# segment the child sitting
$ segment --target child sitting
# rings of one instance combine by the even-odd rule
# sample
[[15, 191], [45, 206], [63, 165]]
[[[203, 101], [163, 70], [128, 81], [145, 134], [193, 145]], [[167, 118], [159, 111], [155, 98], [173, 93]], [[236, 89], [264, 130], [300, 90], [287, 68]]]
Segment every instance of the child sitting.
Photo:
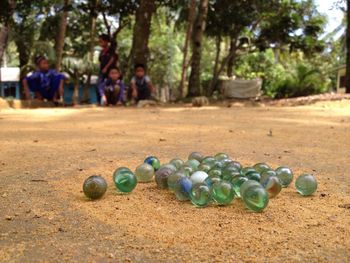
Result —
[[136, 102], [140, 101], [141, 100], [149, 100], [153, 97], [151, 96], [155, 89], [148, 75], [146, 75], [145, 70], [145, 66], [142, 64], [137, 64], [135, 67], [135, 76], [132, 78], [131, 83], [131, 92], [132, 98], [136, 100]]
[[47, 59], [42, 56], [38, 56], [35, 61], [38, 70], [23, 79], [23, 83], [24, 91], [26, 99], [31, 99], [31, 95], [30, 92], [34, 93], [34, 98], [41, 100], [47, 99], [45, 100], [57, 102], [63, 101], [64, 85], [64, 75], [54, 70], [50, 69], [49, 63]]
[[121, 80], [121, 75], [120, 71], [117, 67], [113, 67], [109, 69], [109, 70], [107, 79], [99, 85], [98, 90], [101, 97], [101, 104], [102, 106], [107, 105], [105, 106], [112, 105], [120, 105], [124, 102], [124, 98], [125, 86]]

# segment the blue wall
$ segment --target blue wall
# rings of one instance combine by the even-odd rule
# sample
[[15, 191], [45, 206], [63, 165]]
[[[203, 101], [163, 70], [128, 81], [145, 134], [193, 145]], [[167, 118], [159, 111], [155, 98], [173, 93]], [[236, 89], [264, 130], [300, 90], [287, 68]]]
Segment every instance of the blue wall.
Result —
[[[1, 82], [0, 85], [0, 97], [12, 97], [16, 99], [20, 99], [20, 87], [19, 82]], [[72, 97], [74, 88], [73, 84], [65, 84], [64, 89], [64, 99], [65, 103], [70, 104], [72, 103]], [[96, 89], [97, 85], [95, 84], [96, 85], [91, 85], [89, 93], [90, 103], [92, 104], [96, 104], [97, 102], [97, 98]], [[79, 92], [79, 102], [82, 98], [84, 85], [80, 85]]]

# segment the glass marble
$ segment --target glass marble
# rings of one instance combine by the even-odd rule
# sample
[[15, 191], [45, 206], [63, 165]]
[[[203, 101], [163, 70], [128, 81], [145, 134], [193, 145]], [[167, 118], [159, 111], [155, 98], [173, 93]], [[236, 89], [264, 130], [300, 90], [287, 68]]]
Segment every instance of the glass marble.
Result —
[[176, 165], [175, 167], [173, 164], [169, 163], [167, 164], [165, 164], [160, 167], [160, 168], [165, 167], [167, 167], [173, 170], [174, 172], [177, 171]]
[[252, 185], [245, 190], [242, 198], [247, 208], [255, 212], [262, 212], [267, 206], [269, 201], [269, 197], [267, 192], [264, 187], [260, 185], [256, 186]]
[[204, 183], [195, 184], [193, 185], [189, 194], [190, 199], [193, 204], [198, 207], [204, 207], [208, 206], [211, 200], [212, 200], [211, 191], [210, 187], [205, 183], [203, 182]]
[[129, 168], [125, 167], [120, 167], [118, 168], [117, 168], [113, 174], [113, 181], [114, 179], [115, 175], [121, 172], [131, 172], [131, 170]]
[[200, 171], [198, 171], [194, 173], [190, 176], [190, 178], [193, 184], [199, 184], [204, 182], [207, 177], [208, 179], [208, 174], [204, 172]]
[[260, 182], [261, 177], [260, 173], [259, 173], [256, 171], [251, 171], [247, 173], [246, 176], [249, 180], [254, 180], [258, 182]]
[[184, 177], [186, 177], [186, 174], [182, 171], [177, 171], [179, 172], [172, 173], [172, 174], [168, 176], [167, 181], [167, 183], [169, 190], [174, 191], [175, 187], [176, 184], [178, 180]]
[[241, 198], [240, 189], [243, 183], [244, 183], [249, 180], [248, 179], [248, 178], [242, 176], [240, 177], [233, 178], [233, 180], [231, 181], [233, 188], [235, 192], [235, 195], [240, 198]]
[[194, 159], [193, 159], [186, 161], [186, 162], [185, 164], [189, 166], [195, 171], [197, 170], [200, 164], [200, 162]]
[[113, 176], [113, 180], [116, 188], [119, 192], [124, 193], [129, 193], [133, 191], [137, 184], [137, 178], [134, 173], [133, 173], [129, 170], [118, 170], [118, 169], [114, 172]]
[[222, 171], [218, 169], [212, 169], [208, 172], [208, 176], [211, 177], [216, 177], [220, 178], [222, 175]]
[[216, 183], [221, 181], [221, 178], [217, 177], [209, 177], [207, 178], [206, 178], [204, 182], [210, 187], [211, 187]]
[[187, 176], [189, 176], [194, 173], [194, 170], [192, 169], [193, 168], [187, 165], [184, 165], [180, 170], [185, 172]]
[[83, 186], [83, 191], [86, 197], [87, 197], [93, 200], [101, 198], [105, 193], [107, 189], [107, 183], [103, 177], [95, 175], [89, 177], [84, 181]]
[[231, 183], [226, 181], [221, 181], [213, 184], [212, 189], [212, 198], [220, 205], [227, 205], [231, 203], [235, 196], [235, 192]]
[[175, 166], [177, 170], [178, 169], [179, 169], [184, 165], [184, 161], [178, 158], [174, 158], [176, 159], [172, 159], [169, 163]]
[[283, 188], [288, 187], [293, 180], [293, 173], [291, 169], [287, 167], [280, 167], [275, 170], [277, 176], [280, 180]]
[[247, 189], [252, 186], [260, 186], [262, 185], [258, 182], [254, 180], [248, 180], [242, 184], [240, 188], [240, 195], [242, 199], [244, 194], [244, 193], [246, 190]]
[[151, 182], [154, 176], [154, 167], [147, 163], [143, 163], [136, 168], [135, 172], [136, 178], [137, 176], [137, 181], [142, 183]]
[[313, 175], [309, 174], [305, 174], [301, 175], [296, 179], [295, 186], [297, 190], [298, 193], [304, 196], [309, 196], [313, 194], [317, 189], [317, 181], [315, 177]]
[[201, 163], [204, 164], [206, 164], [210, 166], [210, 167], [214, 167], [215, 164], [217, 160], [213, 157], [212, 156], [208, 156], [204, 158]]
[[223, 163], [219, 161], [216, 161], [212, 167], [211, 165], [211, 169], [220, 169], [221, 170], [225, 167]]
[[188, 156], [188, 160], [190, 160], [194, 159], [200, 162], [202, 161], [204, 157], [203, 156], [201, 153], [197, 152], [193, 152]]
[[248, 174], [246, 173], [252, 172], [256, 172], [256, 170], [252, 167], [244, 167], [241, 172], [243, 172], [241, 173], [245, 176]]
[[258, 172], [261, 174], [266, 171], [271, 170], [271, 169], [269, 165], [265, 163], [258, 163], [254, 165], [253, 168]]
[[226, 159], [229, 159], [229, 155], [225, 153], [219, 153], [215, 155], [214, 158], [219, 161]]
[[203, 171], [208, 173], [211, 168], [209, 165], [205, 164], [200, 164], [198, 167], [198, 171]]
[[154, 156], [151, 156], [147, 157], [144, 161], [144, 163], [146, 163], [152, 166], [155, 172], [156, 171], [160, 168], [161, 165], [160, 162], [158, 158]]
[[236, 161], [232, 161], [229, 165], [230, 166], [236, 167], [238, 170], [242, 170], [242, 166], [241, 163], [240, 163]]
[[222, 171], [222, 176], [221, 176], [223, 180], [230, 181], [235, 177], [241, 176], [242, 175], [240, 171], [236, 168], [238, 167], [233, 166], [229, 166], [225, 168]]
[[156, 183], [159, 188], [164, 189], [168, 188], [168, 178], [171, 174], [176, 173], [171, 168], [167, 166], [162, 166], [155, 174], [155, 179]]
[[268, 171], [264, 171], [261, 175], [260, 183], [264, 182], [267, 178], [274, 176], [276, 177], [277, 175], [275, 171], [271, 170], [266, 170]]
[[282, 190], [282, 186], [280, 180], [275, 176], [270, 176], [263, 182], [262, 183], [263, 186], [268, 193], [269, 197], [269, 198], [273, 198], [277, 196], [281, 191]]
[[177, 199], [181, 201], [185, 201], [189, 200], [189, 194], [192, 188], [192, 181], [187, 177], [181, 177], [176, 183], [174, 188], [174, 192], [176, 196]]
[[229, 159], [224, 159], [220, 161], [222, 163], [223, 167], [225, 167], [229, 165], [230, 163], [235, 162], [233, 160]]

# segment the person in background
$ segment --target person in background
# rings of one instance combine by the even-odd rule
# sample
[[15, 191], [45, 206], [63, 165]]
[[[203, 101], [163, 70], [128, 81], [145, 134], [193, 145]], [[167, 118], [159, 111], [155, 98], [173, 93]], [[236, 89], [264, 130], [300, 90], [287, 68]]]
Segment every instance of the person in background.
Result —
[[116, 67], [113, 67], [109, 69], [108, 78], [103, 81], [99, 86], [98, 88], [99, 92], [99, 96], [101, 97], [101, 105], [103, 106], [114, 105], [120, 105], [124, 103], [125, 86], [122, 81], [121, 78], [121, 74], [120, 70]]
[[136, 65], [135, 66], [135, 76], [132, 78], [131, 83], [131, 95], [133, 99], [137, 102], [141, 100], [148, 100], [152, 99], [152, 93], [154, 93], [155, 89], [151, 81], [150, 76], [146, 75], [145, 66], [142, 64], [138, 64]]
[[[106, 34], [103, 34], [99, 36], [99, 44], [102, 49], [100, 54], [99, 56], [100, 68], [99, 79], [99, 83], [103, 83], [105, 79], [109, 78], [108, 77], [108, 73], [110, 69], [116, 67], [118, 63], [118, 56], [116, 53], [116, 48], [115, 41], [111, 41], [110, 36]], [[98, 101], [100, 101], [99, 93], [97, 89], [97, 93]]]
[[64, 75], [50, 68], [49, 62], [47, 58], [43, 56], [40, 56], [35, 59], [37, 70], [23, 79], [23, 83], [24, 91], [26, 99], [32, 99], [31, 93], [33, 93], [35, 99], [52, 101], [56, 103], [63, 103], [64, 87]]

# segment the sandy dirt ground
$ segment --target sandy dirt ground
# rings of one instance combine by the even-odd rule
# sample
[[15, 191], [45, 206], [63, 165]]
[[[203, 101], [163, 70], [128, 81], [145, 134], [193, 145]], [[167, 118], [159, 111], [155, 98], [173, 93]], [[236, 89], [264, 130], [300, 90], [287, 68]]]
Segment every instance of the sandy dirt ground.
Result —
[[[138, 109], [134, 108], [89, 108], [67, 109], [0, 110], [0, 262], [350, 262], [350, 101], [316, 103], [312, 106], [290, 107], [207, 107], [203, 108], [175, 107]], [[186, 202], [178, 202], [173, 194], [156, 188], [155, 183], [141, 184], [130, 195], [118, 195], [112, 183], [112, 173], [117, 167], [126, 166], [134, 169], [147, 155], [157, 155], [164, 164], [174, 157], [186, 158], [194, 149], [206, 155], [225, 152], [246, 166], [263, 161], [273, 166], [286, 165], [292, 167], [297, 175], [305, 172], [314, 174], [318, 178], [319, 189], [312, 197], [302, 197], [297, 194], [293, 184], [270, 202], [268, 208], [262, 213], [249, 212], [240, 200], [235, 200], [230, 206], [199, 209]], [[88, 201], [82, 194], [82, 184], [84, 179], [93, 174], [103, 175], [110, 185], [104, 198], [98, 201]]]

